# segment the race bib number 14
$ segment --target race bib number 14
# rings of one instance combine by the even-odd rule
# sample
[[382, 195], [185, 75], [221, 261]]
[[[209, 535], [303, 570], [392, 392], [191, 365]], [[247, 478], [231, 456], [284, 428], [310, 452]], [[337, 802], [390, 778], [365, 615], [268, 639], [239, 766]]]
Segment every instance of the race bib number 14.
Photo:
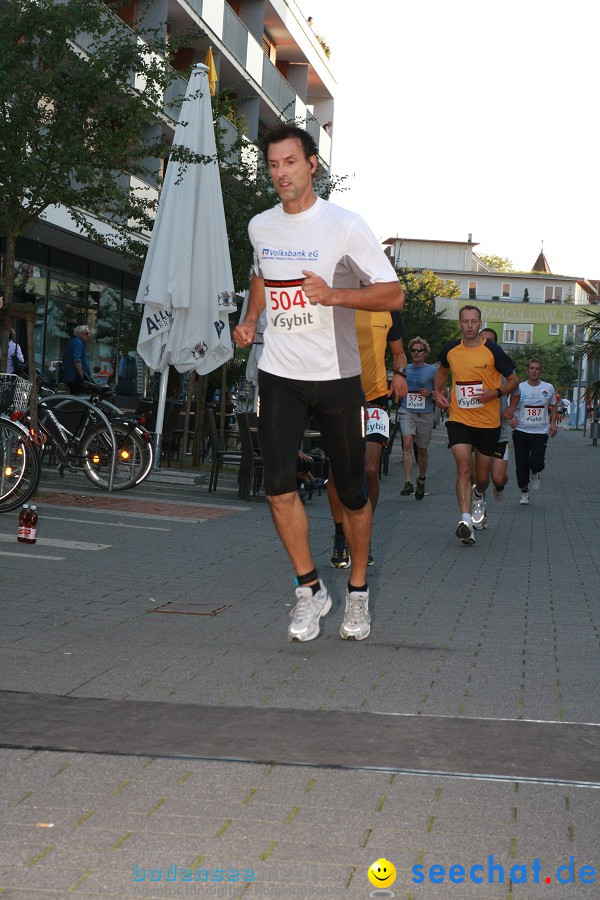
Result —
[[389, 436], [389, 416], [387, 412], [380, 407], [376, 406], [366, 406], [366, 435], [375, 434], [379, 434], [388, 440]]
[[269, 325], [272, 330], [280, 334], [296, 334], [321, 328], [319, 309], [317, 305], [311, 305], [302, 288], [303, 278], [291, 280], [265, 280], [266, 307]]

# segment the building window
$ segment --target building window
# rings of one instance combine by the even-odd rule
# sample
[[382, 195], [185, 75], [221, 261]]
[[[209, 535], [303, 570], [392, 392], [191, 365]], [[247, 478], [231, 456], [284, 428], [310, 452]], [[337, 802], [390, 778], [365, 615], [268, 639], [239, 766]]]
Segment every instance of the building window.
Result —
[[502, 286], [502, 297], [505, 298], [509, 298], [511, 295], [511, 287], [510, 283], [503, 283]]
[[471, 280], [468, 284], [468, 298], [471, 300], [475, 300], [477, 297], [477, 282]]
[[544, 291], [544, 297], [546, 303], [563, 303], [563, 287], [561, 286], [546, 285]]
[[533, 325], [528, 324], [526, 325], [521, 325], [518, 329], [504, 324], [503, 331], [503, 343], [516, 344], [532, 344], [532, 337]]
[[274, 43], [266, 32], [263, 32], [263, 38], [262, 47], [263, 51], [273, 64], [275, 64], [277, 58], [276, 47]]
[[564, 327], [564, 337], [565, 343], [573, 343], [575, 339], [576, 333], [576, 324], [566, 324]]
[[549, 327], [549, 334], [552, 336], [558, 336], [559, 334], [559, 325], [557, 324], [551, 324]]
[[113, 13], [132, 29], [135, 29], [136, 19], [137, 16], [136, 7], [137, 0], [130, 0], [130, 2], [114, 5], [110, 4]]

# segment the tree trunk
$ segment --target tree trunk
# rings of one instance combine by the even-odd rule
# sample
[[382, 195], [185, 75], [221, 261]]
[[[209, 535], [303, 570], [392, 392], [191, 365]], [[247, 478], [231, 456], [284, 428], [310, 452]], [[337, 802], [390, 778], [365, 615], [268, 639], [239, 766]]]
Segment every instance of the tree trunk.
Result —
[[6, 372], [7, 366], [8, 346], [11, 321], [14, 290], [14, 269], [16, 238], [16, 234], [7, 234], [5, 238], [6, 244], [3, 295], [3, 302], [0, 314], [0, 371]]

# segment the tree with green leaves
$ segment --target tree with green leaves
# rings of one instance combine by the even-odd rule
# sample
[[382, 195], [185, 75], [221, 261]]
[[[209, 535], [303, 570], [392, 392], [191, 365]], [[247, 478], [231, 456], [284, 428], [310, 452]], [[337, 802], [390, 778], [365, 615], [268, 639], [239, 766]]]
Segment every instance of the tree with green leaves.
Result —
[[400, 269], [396, 271], [404, 288], [406, 300], [402, 312], [404, 328], [404, 343], [406, 347], [412, 338], [419, 336], [429, 343], [431, 351], [428, 361], [434, 363], [443, 345], [460, 334], [456, 322], [446, 319], [443, 312], [435, 312], [435, 297], [452, 299], [460, 296], [460, 287], [452, 280], [445, 281], [430, 271], [415, 272], [410, 269]]
[[[134, 35], [101, 0], [6, 0], [0, 11], [0, 232], [4, 236], [6, 252], [3, 291], [4, 331], [17, 308], [12, 308], [16, 238], [55, 205], [67, 210], [76, 228], [91, 239], [140, 257], [148, 246], [138, 233], [151, 227], [157, 200], [152, 185], [158, 185], [159, 160], [169, 155], [181, 162], [203, 162], [203, 157], [171, 146], [165, 124], [165, 94], [180, 75], [167, 64], [176, 47], [165, 40], [165, 28], [145, 29], [142, 22]], [[177, 105], [184, 97], [174, 89], [173, 116], [177, 118]], [[0, 352], [4, 352], [5, 342], [0, 334]]]
[[600, 310], [595, 310], [589, 314], [586, 310], [587, 317], [583, 324], [583, 333], [585, 337], [580, 343], [578, 347], [578, 354], [586, 356], [590, 374], [590, 380], [588, 393], [594, 402], [600, 401]]
[[516, 368], [516, 373], [520, 381], [527, 380], [527, 363], [533, 357], [539, 358], [542, 363], [542, 379], [550, 383], [562, 394], [572, 385], [577, 376], [577, 369], [573, 361], [573, 349], [559, 342], [549, 344], [539, 345], [529, 345], [506, 351], [515, 364]]
[[497, 255], [477, 253], [478, 258], [487, 265], [499, 272], [510, 272], [514, 271], [512, 260]]

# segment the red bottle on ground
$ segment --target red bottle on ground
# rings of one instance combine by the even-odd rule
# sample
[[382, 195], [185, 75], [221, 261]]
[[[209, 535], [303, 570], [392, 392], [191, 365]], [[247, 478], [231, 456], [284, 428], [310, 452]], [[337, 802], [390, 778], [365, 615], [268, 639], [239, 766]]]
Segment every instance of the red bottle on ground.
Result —
[[26, 528], [26, 536], [25, 541], [29, 544], [35, 544], [37, 539], [37, 530], [38, 516], [35, 504], [29, 512]]
[[19, 515], [18, 528], [18, 538], [17, 538], [19, 542], [26, 542], [26, 521], [29, 514], [29, 508], [28, 504], [24, 504], [22, 508]]

